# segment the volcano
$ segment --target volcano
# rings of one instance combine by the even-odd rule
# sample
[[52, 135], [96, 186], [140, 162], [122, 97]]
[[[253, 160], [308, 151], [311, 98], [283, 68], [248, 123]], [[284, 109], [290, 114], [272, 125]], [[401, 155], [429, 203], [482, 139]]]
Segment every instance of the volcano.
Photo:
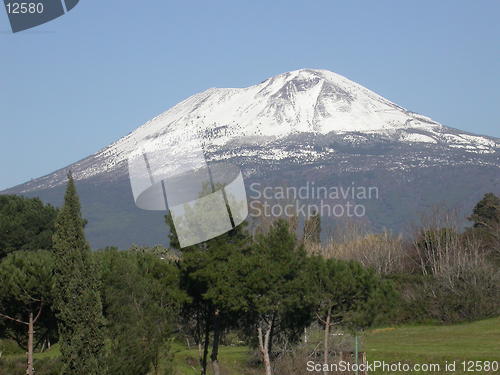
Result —
[[[241, 167], [248, 195], [252, 190], [249, 185], [302, 187], [313, 183], [326, 189], [350, 186], [378, 187], [379, 195], [375, 200], [365, 201], [366, 221], [375, 228], [401, 229], [402, 222], [417, 210], [443, 199], [461, 203], [465, 211], [470, 210], [485, 192], [500, 192], [500, 140], [492, 137], [477, 135], [442, 125], [425, 116], [412, 112], [337, 74], [324, 70], [301, 69], [279, 75], [247, 88], [212, 88], [192, 96], [151, 120], [116, 142], [88, 157], [53, 173], [1, 192], [1, 194], [21, 194], [27, 196], [38, 196], [44, 201], [58, 206], [62, 203], [67, 172], [72, 171], [82, 203], [83, 214], [88, 220], [86, 233], [93, 249], [106, 246], [130, 247], [133, 243], [140, 245], [167, 244], [168, 229], [163, 220], [164, 212], [143, 211], [135, 206], [128, 174], [128, 158], [138, 145], [146, 142], [152, 147], [169, 147], [170, 164], [177, 164], [176, 151], [184, 148], [181, 135], [188, 128], [196, 133], [208, 163], [227, 162]], [[178, 159], [186, 153], [178, 152]]]

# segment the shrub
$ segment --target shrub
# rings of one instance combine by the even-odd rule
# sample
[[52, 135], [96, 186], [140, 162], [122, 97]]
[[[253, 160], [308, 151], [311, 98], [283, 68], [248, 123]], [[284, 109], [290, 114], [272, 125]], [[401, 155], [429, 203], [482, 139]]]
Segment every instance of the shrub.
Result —
[[[17, 356], [15, 357], [10, 357], [0, 358], [0, 375], [26, 375], [26, 367], [27, 365], [25, 356]], [[45, 358], [35, 359], [34, 364], [35, 373], [38, 375], [59, 375], [62, 367], [62, 364], [59, 358]]]
[[366, 231], [360, 224], [353, 221], [348, 221], [338, 226], [328, 242], [324, 251], [326, 258], [333, 258], [345, 260], [354, 260], [359, 262], [366, 268], [373, 267], [378, 275], [389, 275], [406, 271], [411, 268], [410, 259], [407, 254], [407, 248], [405, 243], [401, 234], [395, 235], [390, 231], [385, 231], [382, 233], [376, 234]]
[[452, 267], [435, 278], [434, 283], [430, 286], [430, 290], [433, 302], [431, 308], [430, 313], [433, 318], [446, 323], [452, 323], [464, 321], [471, 321], [500, 314], [500, 272], [489, 263], [484, 263], [476, 266], [464, 265]]
[[485, 318], [500, 314], [500, 271], [486, 260], [478, 263], [464, 263], [460, 265], [451, 266], [437, 275], [427, 276], [402, 276], [394, 278], [401, 297], [399, 308], [397, 312], [397, 323], [417, 322], [422, 323], [432, 321], [439, 323], [448, 324]]

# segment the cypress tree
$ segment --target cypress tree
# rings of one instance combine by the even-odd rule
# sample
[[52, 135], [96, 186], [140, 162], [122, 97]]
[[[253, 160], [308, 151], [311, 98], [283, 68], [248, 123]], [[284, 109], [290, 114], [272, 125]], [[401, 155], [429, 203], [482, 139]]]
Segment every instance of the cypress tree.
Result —
[[55, 306], [58, 312], [60, 341], [60, 348], [62, 356], [63, 368], [62, 375], [100, 375], [105, 372], [102, 367], [104, 352], [104, 319], [102, 313], [102, 306], [99, 289], [100, 285], [100, 278], [99, 269], [84, 234], [85, 221], [81, 216], [81, 209], [79, 200], [71, 173], [69, 172], [64, 204], [56, 222], [56, 231], [53, 237], [55, 257]]

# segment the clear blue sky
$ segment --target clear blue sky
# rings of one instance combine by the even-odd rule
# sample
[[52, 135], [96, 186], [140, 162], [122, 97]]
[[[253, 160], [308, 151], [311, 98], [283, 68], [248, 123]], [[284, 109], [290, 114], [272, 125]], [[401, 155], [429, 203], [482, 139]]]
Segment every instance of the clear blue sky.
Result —
[[247, 87], [284, 72], [302, 68], [326, 69], [341, 74], [404, 107], [427, 116], [445, 125], [475, 133], [500, 137], [500, 1], [225, 1], [152, 1], [82, 0], [71, 12], [51, 22], [17, 34], [11, 34], [6, 11], [0, 8], [0, 190], [40, 177], [90, 155], [127, 134], [157, 115], [190, 96], [212, 87]]

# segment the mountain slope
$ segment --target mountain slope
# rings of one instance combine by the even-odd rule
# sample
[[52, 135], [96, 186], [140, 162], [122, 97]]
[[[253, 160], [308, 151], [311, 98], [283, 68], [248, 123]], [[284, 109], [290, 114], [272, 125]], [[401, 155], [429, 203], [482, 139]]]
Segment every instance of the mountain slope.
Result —
[[327, 187], [354, 184], [380, 187], [381, 198], [368, 202], [367, 220], [376, 227], [387, 226], [397, 229], [402, 220], [409, 212], [443, 196], [463, 201], [468, 208], [484, 191], [497, 189], [500, 141], [496, 138], [475, 135], [441, 125], [424, 116], [409, 111], [385, 99], [360, 85], [334, 73], [322, 70], [303, 69], [275, 76], [249, 88], [227, 89], [212, 88], [185, 100], [94, 155], [53, 173], [1, 193], [36, 195], [56, 205], [61, 201], [67, 171], [71, 169], [82, 197], [84, 215], [89, 219], [87, 233], [94, 248], [106, 245], [128, 246], [132, 243], [166, 243], [166, 229], [159, 212], [143, 211], [135, 208], [128, 178], [127, 158], [137, 146], [146, 144], [153, 149], [168, 148], [172, 164], [178, 163], [175, 150], [183, 150], [182, 136], [188, 128], [195, 132], [203, 145], [203, 152], [209, 162], [226, 161], [239, 165], [243, 169], [247, 191], [252, 182], [271, 185], [285, 184], [300, 187], [310, 180]]

